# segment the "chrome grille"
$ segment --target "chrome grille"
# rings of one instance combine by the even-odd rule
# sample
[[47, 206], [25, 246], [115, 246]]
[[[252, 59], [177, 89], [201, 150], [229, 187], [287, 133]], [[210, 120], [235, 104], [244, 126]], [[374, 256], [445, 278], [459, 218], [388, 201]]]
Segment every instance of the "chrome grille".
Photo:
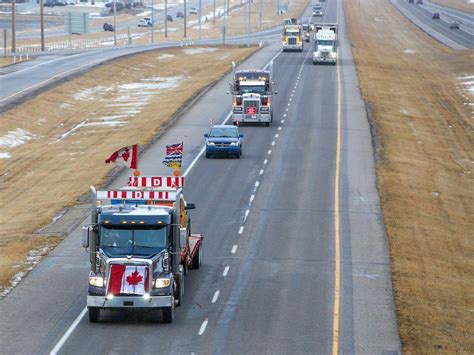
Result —
[[296, 37], [289, 37], [288, 40], [288, 44], [293, 45], [295, 45], [297, 41]]
[[244, 108], [244, 114], [252, 114], [250, 115], [258, 114], [259, 110], [259, 100], [244, 100], [243, 104]]

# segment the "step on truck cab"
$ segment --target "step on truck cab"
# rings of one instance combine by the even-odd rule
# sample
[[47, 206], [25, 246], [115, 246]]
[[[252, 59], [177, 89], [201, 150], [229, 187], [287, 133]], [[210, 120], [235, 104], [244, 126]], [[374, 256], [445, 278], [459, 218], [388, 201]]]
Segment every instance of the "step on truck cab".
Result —
[[203, 237], [198, 234], [191, 234], [190, 219], [188, 211], [195, 208], [194, 204], [186, 202], [183, 195], [184, 177], [131, 177], [128, 187], [117, 190], [97, 190], [91, 186], [92, 196], [91, 223], [83, 227], [83, 246], [89, 252], [91, 267], [87, 300], [90, 323], [99, 321], [101, 310], [145, 309], [152, 310], [161, 310], [164, 322], [169, 323], [173, 322], [175, 306], [179, 306], [183, 300], [185, 275], [188, 269], [198, 269], [201, 263]]
[[245, 123], [263, 123], [268, 127], [273, 120], [272, 95], [278, 92], [273, 90], [274, 84], [272, 76], [273, 63], [270, 63], [269, 70], [244, 70], [236, 71], [235, 63], [232, 63], [233, 73], [233, 79], [230, 85], [230, 92], [232, 95], [233, 108], [232, 113], [233, 124], [238, 125]]
[[313, 53], [313, 64], [321, 64], [326, 63], [335, 65], [337, 61], [337, 31], [338, 27], [337, 24], [326, 23], [324, 24], [315, 24], [315, 50]]
[[304, 42], [302, 26], [298, 22], [296, 18], [289, 19], [285, 19], [283, 23], [282, 46], [282, 51], [298, 51], [302, 52], [303, 50]]

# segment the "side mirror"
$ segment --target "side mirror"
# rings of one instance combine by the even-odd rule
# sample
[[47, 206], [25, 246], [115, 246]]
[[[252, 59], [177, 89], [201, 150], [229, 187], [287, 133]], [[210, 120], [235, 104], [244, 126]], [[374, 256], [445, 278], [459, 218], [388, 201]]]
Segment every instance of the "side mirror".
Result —
[[226, 94], [229, 95], [231, 93], [228, 91], [226, 91]]
[[83, 226], [82, 231], [82, 242], [83, 248], [88, 248], [89, 246], [89, 233], [90, 229], [89, 226]]
[[278, 93], [278, 91], [274, 91], [274, 94], [277, 95]]
[[239, 134], [239, 137], [242, 138], [245, 136], [243, 134]]
[[185, 228], [180, 228], [180, 248], [182, 248], [186, 245], [187, 229]]
[[185, 210], [191, 210], [196, 208], [195, 203], [190, 202], [186, 202]]
[[207, 137], [205, 138], [209, 137], [209, 134], [205, 133], [207, 134], [204, 134], [204, 137]]

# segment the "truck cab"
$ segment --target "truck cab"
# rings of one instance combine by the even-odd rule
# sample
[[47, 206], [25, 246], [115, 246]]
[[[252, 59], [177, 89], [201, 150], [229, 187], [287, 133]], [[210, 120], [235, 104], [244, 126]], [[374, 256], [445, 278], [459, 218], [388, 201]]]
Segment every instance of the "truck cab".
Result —
[[233, 63], [234, 74], [232, 83], [230, 85], [231, 92], [233, 96], [232, 101], [233, 108], [232, 113], [233, 123], [237, 125], [243, 123], [249, 122], [258, 123], [263, 123], [268, 127], [273, 120], [272, 95], [277, 93], [273, 88], [271, 64], [269, 71], [261, 70], [247, 70], [235, 71], [235, 64]]
[[[87, 300], [90, 322], [99, 322], [101, 309], [117, 310], [129, 308], [161, 310], [164, 322], [169, 323], [173, 322], [175, 306], [180, 305], [183, 299], [184, 278], [187, 268], [198, 268], [201, 261], [201, 252], [202, 236], [190, 234], [190, 218], [186, 211], [193, 208], [195, 204], [186, 204], [181, 188], [161, 189], [130, 186], [125, 189], [108, 191], [97, 191], [93, 188], [93, 202], [91, 223], [83, 228], [83, 246], [89, 250], [91, 267]], [[102, 205], [103, 199], [111, 203]]]
[[335, 65], [337, 62], [337, 25], [333, 24], [316, 24], [315, 43], [315, 50], [313, 53], [313, 64], [321, 64], [326, 63]]

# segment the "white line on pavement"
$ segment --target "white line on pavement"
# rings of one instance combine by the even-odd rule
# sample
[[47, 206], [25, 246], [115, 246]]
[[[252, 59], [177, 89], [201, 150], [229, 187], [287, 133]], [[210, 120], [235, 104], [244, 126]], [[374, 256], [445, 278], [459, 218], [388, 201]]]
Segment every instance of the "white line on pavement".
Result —
[[271, 145], [274, 146], [275, 145], [275, 141], [272, 141]]
[[244, 228], [244, 226], [240, 226], [238, 233], [239, 235], [243, 234]]
[[233, 245], [232, 250], [231, 248], [231, 253], [234, 254], [236, 253], [238, 246], [237, 245]]
[[259, 172], [259, 175], [263, 175], [264, 171], [262, 168]]
[[252, 194], [249, 201], [249, 205], [251, 205], [255, 197], [255, 196], [256, 195]]
[[217, 300], [219, 296], [220, 292], [219, 290], [216, 290], [212, 298], [211, 303], [215, 303]]
[[244, 223], [245, 223], [249, 215], [250, 211], [248, 208], [245, 212], [244, 219]]
[[82, 311], [67, 330], [66, 332], [55, 346], [50, 353], [50, 355], [56, 355], [61, 348], [75, 329], [81, 320], [85, 315], [88, 312], [87, 307], [85, 307]]
[[203, 322], [199, 330], [198, 335], [202, 335], [205, 331], [208, 324], [208, 318], [206, 318]]
[[266, 165], [268, 163], [268, 159], [265, 159], [263, 164]]
[[222, 276], [225, 277], [226, 277], [228, 273], [230, 268], [229, 266], [225, 266]]

